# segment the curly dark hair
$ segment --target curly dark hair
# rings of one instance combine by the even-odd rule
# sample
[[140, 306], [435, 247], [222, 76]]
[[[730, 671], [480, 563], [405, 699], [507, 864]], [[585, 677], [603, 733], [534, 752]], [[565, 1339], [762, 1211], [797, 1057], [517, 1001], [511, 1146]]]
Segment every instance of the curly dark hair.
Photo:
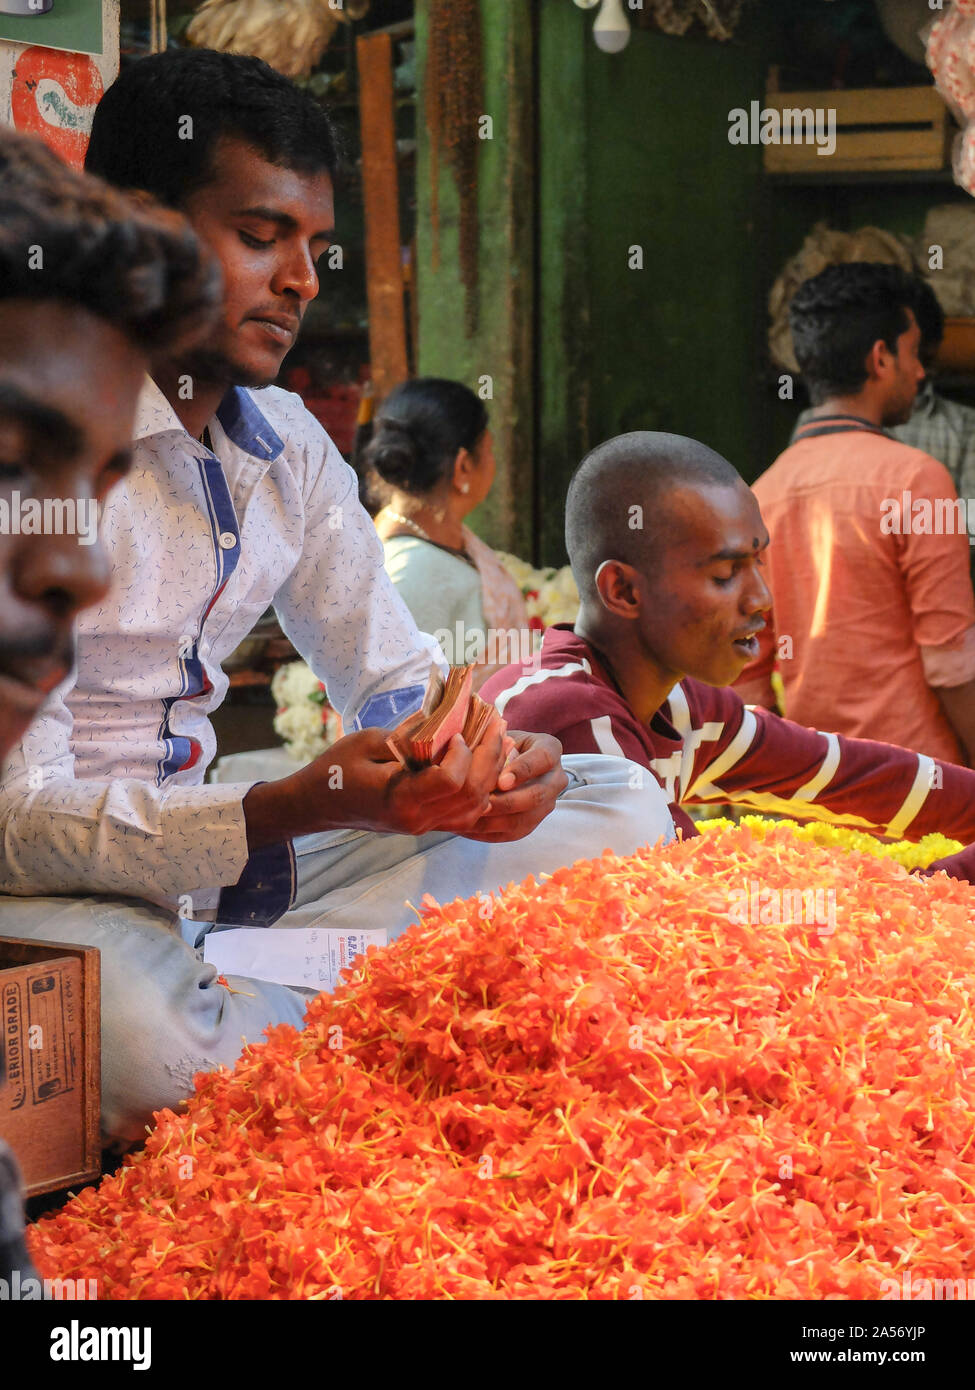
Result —
[[909, 328], [908, 308], [917, 315], [920, 297], [917, 278], [895, 265], [871, 262], [856, 262], [832, 265], [800, 285], [790, 305], [789, 316], [795, 354], [814, 405], [835, 396], [858, 392], [868, 377], [865, 361], [876, 341], [883, 340], [893, 354], [897, 351], [897, 338]]
[[145, 189], [169, 206], [181, 207], [189, 195], [214, 179], [213, 153], [220, 136], [237, 137], [257, 149], [268, 162], [309, 175], [325, 171], [334, 176], [339, 166], [339, 143], [331, 119], [318, 101], [260, 59], [206, 49], [179, 49], [148, 56], [130, 65], [108, 89], [96, 108], [85, 168], [123, 189]]
[[148, 198], [132, 199], [88, 175], [69, 168], [39, 140], [0, 128], [0, 299], [58, 299], [77, 304], [116, 327], [150, 357], [172, 354], [200, 336], [215, 319], [221, 299], [220, 267], [180, 214], [156, 205]]

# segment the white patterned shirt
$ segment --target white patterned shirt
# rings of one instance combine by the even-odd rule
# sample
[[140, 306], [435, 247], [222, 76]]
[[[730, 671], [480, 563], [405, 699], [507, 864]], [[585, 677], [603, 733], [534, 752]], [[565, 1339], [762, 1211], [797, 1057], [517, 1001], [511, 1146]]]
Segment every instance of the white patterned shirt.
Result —
[[284, 631], [322, 682], [347, 729], [391, 725], [420, 704], [432, 661], [444, 662], [435, 641], [420, 632], [384, 571], [382, 543], [358, 499], [356, 476], [298, 396], [276, 388], [229, 391], [209, 425], [213, 453], [189, 435], [159, 389], [148, 379], [139, 401], [132, 472], [111, 492], [100, 516], [101, 536], [113, 562], [113, 588], [103, 604], [81, 615], [75, 669], [10, 756], [0, 786], [0, 894], [28, 895], [104, 893], [137, 897], [199, 917], [219, 915], [221, 921], [253, 925], [275, 921], [293, 900], [295, 860], [290, 842], [248, 856], [242, 801], [251, 784], [204, 784], [217, 745], [209, 716], [222, 702], [229, 684], [221, 665], [272, 604]]

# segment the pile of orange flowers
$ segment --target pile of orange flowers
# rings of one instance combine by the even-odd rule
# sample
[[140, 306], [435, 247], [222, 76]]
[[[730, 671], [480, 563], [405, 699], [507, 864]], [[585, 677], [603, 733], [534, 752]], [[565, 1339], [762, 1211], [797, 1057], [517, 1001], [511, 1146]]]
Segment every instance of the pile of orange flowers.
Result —
[[[623, 859], [606, 855], [498, 896], [427, 907], [423, 922], [387, 949], [370, 955], [336, 994], [313, 1001], [304, 1032], [278, 1026], [230, 1071], [200, 1076], [184, 1114], [162, 1113], [143, 1153], [32, 1230], [32, 1250], [44, 1276], [98, 1278], [101, 1298], [883, 1298], [887, 1280], [956, 1279], [975, 1275], [975, 949], [973, 889], [940, 876], [918, 881], [889, 860], [833, 853], [772, 827], [760, 839], [744, 826]], [[834, 890], [836, 927], [747, 925], [729, 914], [729, 897], [750, 883], [769, 890]]]

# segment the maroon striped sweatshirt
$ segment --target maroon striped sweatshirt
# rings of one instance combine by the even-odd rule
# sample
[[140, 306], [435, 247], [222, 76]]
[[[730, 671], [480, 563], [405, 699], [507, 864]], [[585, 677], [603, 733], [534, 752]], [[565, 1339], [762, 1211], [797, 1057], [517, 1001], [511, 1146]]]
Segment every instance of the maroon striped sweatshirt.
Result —
[[[486, 681], [480, 695], [494, 703], [514, 730], [549, 732], [560, 740], [566, 753], [602, 753], [625, 757], [651, 770], [667, 794], [675, 824], [687, 835], [697, 833], [683, 806], [736, 803], [758, 813], [778, 813], [804, 820], [821, 820], [891, 837], [917, 840], [934, 831], [967, 843], [975, 839], [975, 771], [884, 743], [812, 730], [758, 707], [746, 706], [731, 687], [713, 687], [689, 678], [679, 682], [647, 726], [640, 722], [590, 647], [569, 627], [562, 624], [547, 630], [535, 664], [509, 666]], [[948, 870], [958, 877], [972, 878], [965, 866], [975, 852]]]

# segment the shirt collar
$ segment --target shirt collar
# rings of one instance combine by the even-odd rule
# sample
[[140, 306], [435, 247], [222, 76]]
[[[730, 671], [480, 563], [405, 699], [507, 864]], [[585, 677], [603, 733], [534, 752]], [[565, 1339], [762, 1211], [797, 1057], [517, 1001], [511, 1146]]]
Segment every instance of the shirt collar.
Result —
[[[234, 445], [262, 461], [268, 462], [278, 458], [284, 447], [284, 443], [246, 389], [234, 386], [230, 388], [215, 412], [215, 417], [224, 432]], [[188, 434], [172, 406], [153, 379], [146, 376], [137, 405], [134, 436], [136, 440], [172, 431]]]
[[[571, 624], [556, 624], [546, 629], [543, 639], [543, 645], [547, 655], [571, 656], [586, 659], [590, 666], [593, 677], [613, 690], [625, 704], [625, 699], [618, 690], [612, 678], [591, 646], [576, 634]], [[682, 745], [684, 739], [664, 712], [665, 707], [670, 708], [666, 700], [652, 716], [648, 724], [654, 733], [677, 746]]]
[[920, 385], [913, 408], [911, 419], [931, 415], [938, 402], [938, 398], [936, 394], [933, 382], [929, 376]]

